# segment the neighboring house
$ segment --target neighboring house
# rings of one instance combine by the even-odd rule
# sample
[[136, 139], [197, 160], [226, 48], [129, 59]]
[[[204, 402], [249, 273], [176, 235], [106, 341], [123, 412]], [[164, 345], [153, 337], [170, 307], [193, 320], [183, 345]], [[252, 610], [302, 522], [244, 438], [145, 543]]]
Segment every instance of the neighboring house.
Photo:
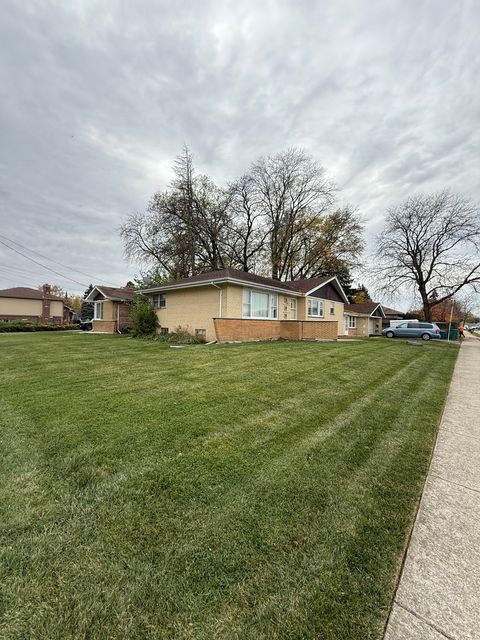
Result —
[[348, 300], [337, 278], [329, 277], [283, 282], [233, 269], [225, 269], [200, 274], [140, 292], [150, 297], [158, 317], [162, 333], [172, 332], [180, 326], [209, 341], [216, 340], [220, 342], [277, 339], [335, 339], [343, 330], [343, 318], [344, 306]]
[[19, 287], [0, 290], [0, 320], [7, 321], [26, 320], [37, 323], [62, 323], [64, 316], [64, 302], [62, 297], [51, 294], [51, 289], [49, 285], [44, 285], [41, 290], [24, 287]]
[[382, 329], [382, 323], [385, 318], [385, 313], [381, 303], [371, 303], [349, 304], [345, 305], [344, 320], [344, 334], [350, 336], [370, 336], [381, 335]]
[[383, 310], [385, 314], [385, 318], [383, 321], [383, 328], [390, 326], [390, 320], [400, 320], [405, 318], [405, 314], [403, 312], [390, 308], [383, 306]]
[[403, 312], [393, 309], [386, 307], [382, 305], [386, 320], [395, 319], [404, 319], [405, 315]]
[[93, 331], [99, 333], [113, 333], [124, 330], [128, 325], [131, 304], [135, 295], [135, 291], [128, 288], [115, 288], [100, 286], [96, 285], [85, 299], [85, 301], [94, 303]]

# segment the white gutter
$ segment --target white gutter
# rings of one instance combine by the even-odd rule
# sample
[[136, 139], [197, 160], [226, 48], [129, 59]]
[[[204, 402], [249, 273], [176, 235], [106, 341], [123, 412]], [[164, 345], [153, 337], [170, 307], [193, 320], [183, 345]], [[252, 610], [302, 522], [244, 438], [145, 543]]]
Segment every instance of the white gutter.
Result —
[[220, 290], [219, 299], [219, 313], [218, 317], [220, 318], [222, 317], [223, 295], [223, 290], [221, 286], [216, 285], [213, 281], [209, 284], [216, 288]]

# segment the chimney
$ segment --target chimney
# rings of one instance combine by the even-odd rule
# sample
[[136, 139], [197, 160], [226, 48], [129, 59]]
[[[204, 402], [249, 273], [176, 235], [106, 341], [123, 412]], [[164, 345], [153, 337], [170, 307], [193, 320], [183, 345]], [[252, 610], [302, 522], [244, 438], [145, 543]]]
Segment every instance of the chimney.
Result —
[[44, 284], [42, 287], [43, 294], [45, 295], [49, 295], [51, 292], [51, 286], [48, 284]]

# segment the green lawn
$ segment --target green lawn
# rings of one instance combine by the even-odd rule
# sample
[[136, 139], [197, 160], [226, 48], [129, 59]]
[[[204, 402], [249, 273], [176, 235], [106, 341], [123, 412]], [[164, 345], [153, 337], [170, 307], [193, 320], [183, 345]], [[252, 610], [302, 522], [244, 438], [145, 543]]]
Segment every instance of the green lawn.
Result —
[[381, 639], [401, 556], [428, 464], [457, 349], [454, 345], [430, 343], [414, 349], [398, 339], [332, 343], [271, 343], [173, 348], [123, 337], [73, 334], [0, 335], [0, 426], [1, 432], [0, 521], [2, 540], [0, 567], [1, 638], [29, 640], [129, 639], [352, 640]]

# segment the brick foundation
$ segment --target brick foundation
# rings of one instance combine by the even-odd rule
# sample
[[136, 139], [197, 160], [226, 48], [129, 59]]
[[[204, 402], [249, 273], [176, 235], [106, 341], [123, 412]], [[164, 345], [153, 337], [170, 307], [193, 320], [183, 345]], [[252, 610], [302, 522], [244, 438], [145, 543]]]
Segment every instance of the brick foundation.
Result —
[[110, 321], [108, 320], [93, 320], [93, 331], [101, 333], [116, 333], [117, 324], [115, 320]]
[[337, 339], [338, 323], [333, 321], [255, 320], [227, 318], [215, 318], [214, 323], [217, 342], [242, 341], [267, 340], [286, 339], [290, 340], [315, 339]]

